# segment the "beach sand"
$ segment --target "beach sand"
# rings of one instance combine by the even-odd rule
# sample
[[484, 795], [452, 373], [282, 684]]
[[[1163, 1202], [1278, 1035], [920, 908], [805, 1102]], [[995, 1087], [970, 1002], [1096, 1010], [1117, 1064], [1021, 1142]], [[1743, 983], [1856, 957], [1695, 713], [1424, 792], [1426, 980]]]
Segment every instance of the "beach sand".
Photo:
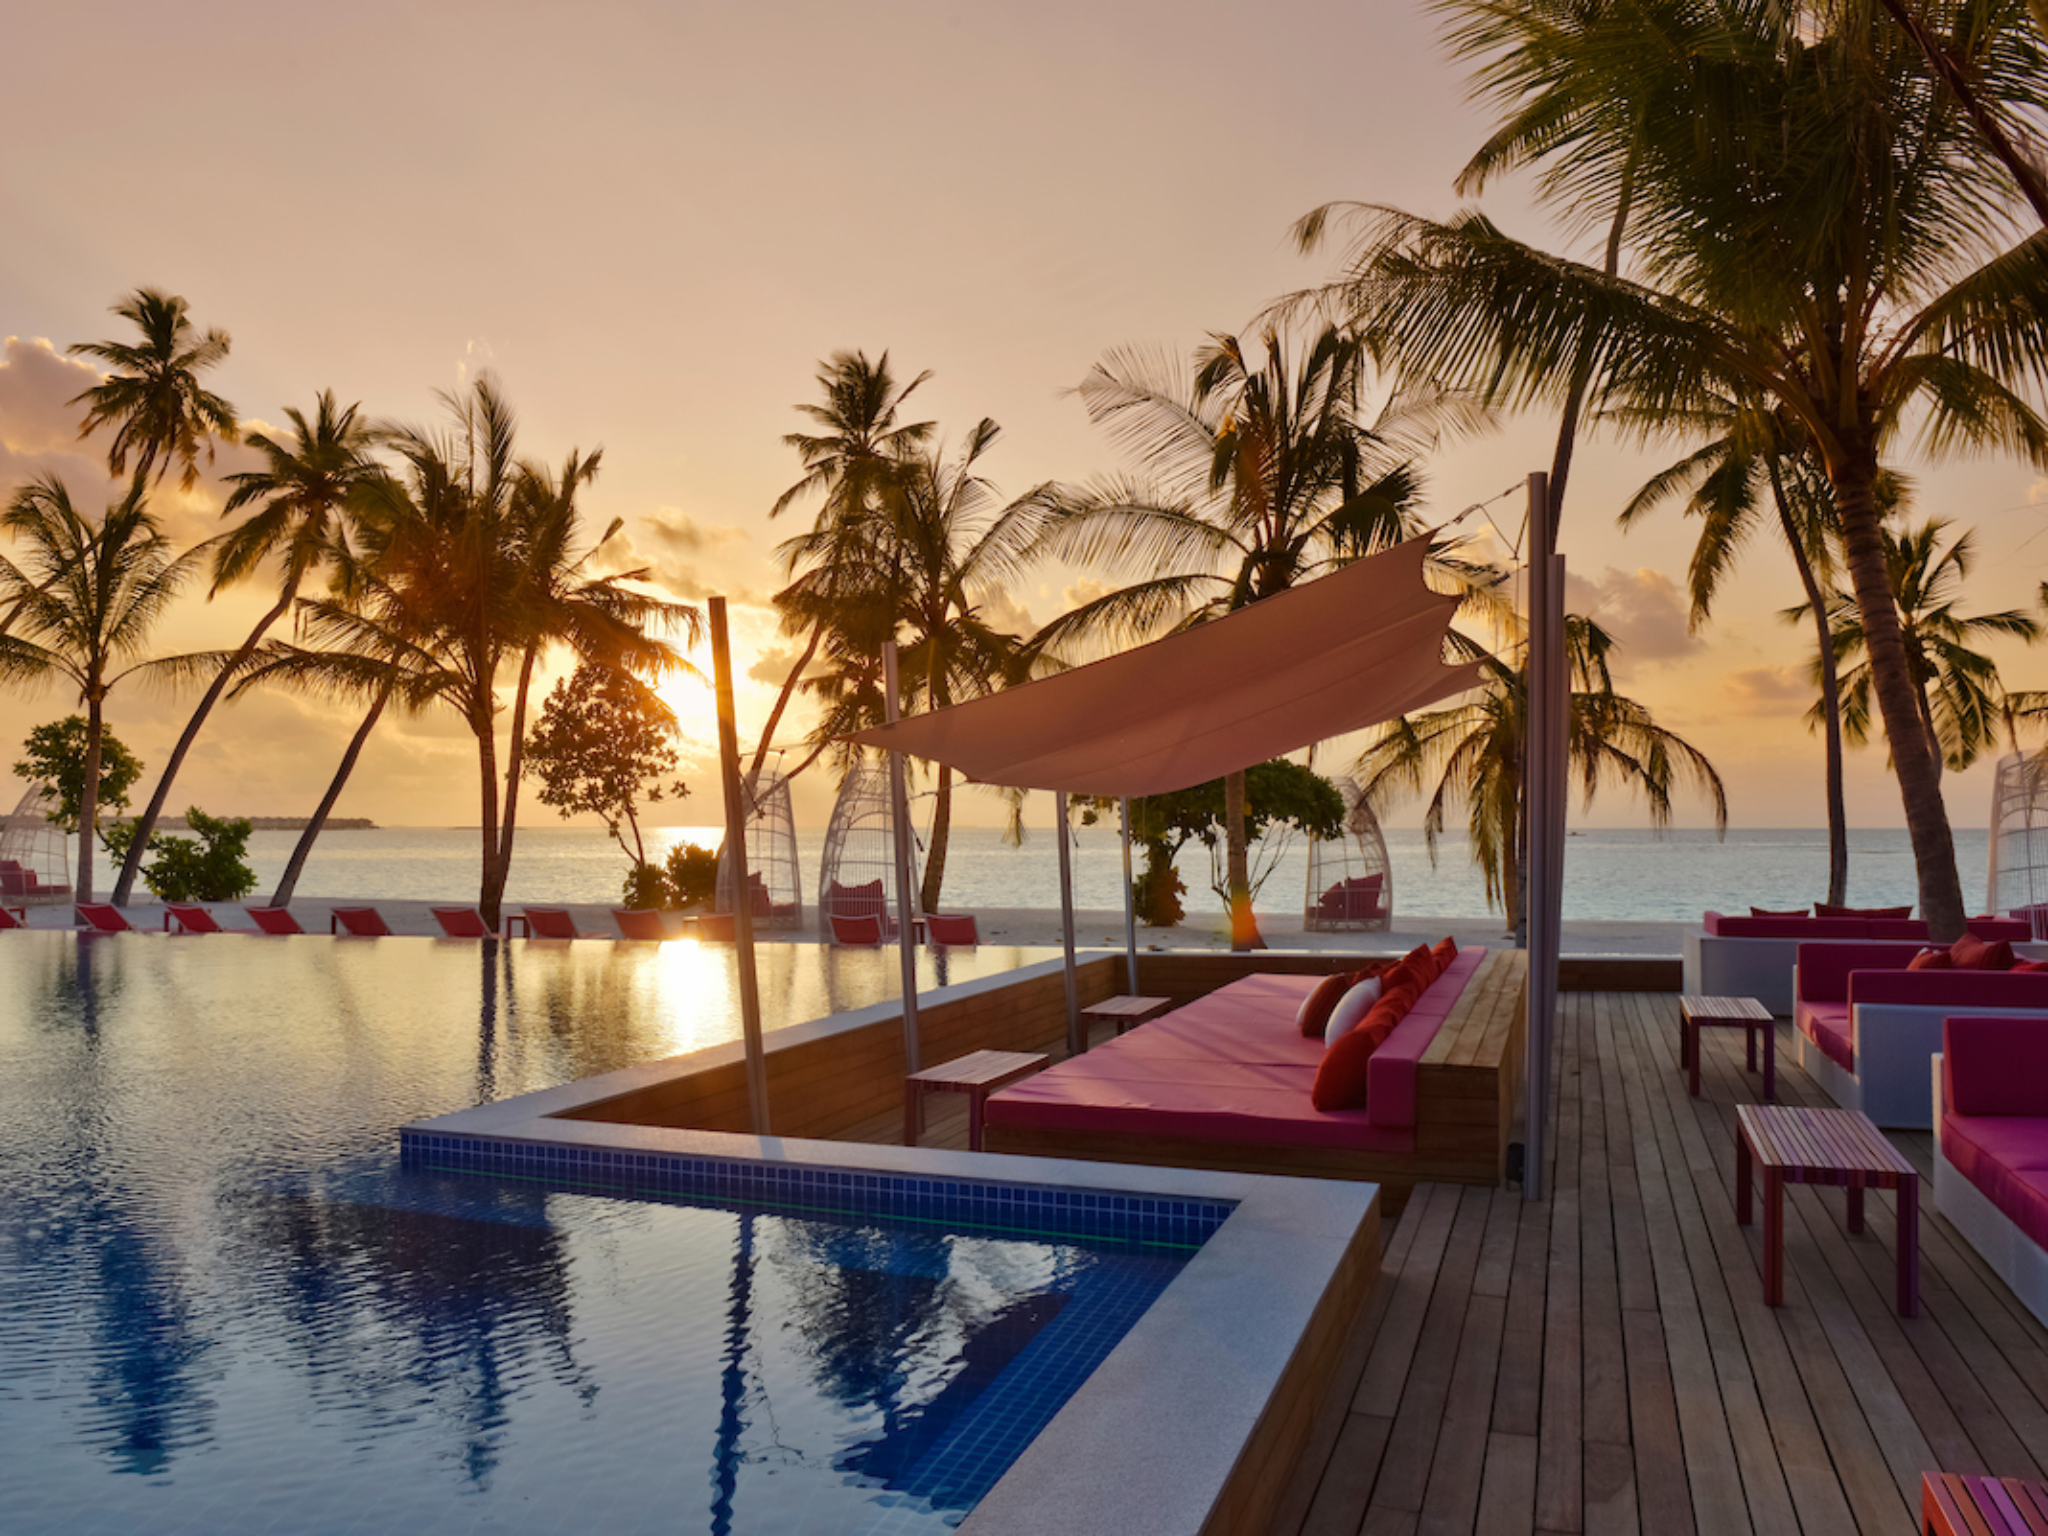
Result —
[[[1451, 935], [1461, 944], [1494, 946], [1503, 942], [1505, 925], [1498, 916], [1484, 918], [1401, 915], [1389, 932], [1304, 933], [1300, 914], [1259, 914], [1260, 927], [1269, 949], [1286, 951], [1392, 954]], [[1563, 954], [1583, 956], [1626, 955], [1679, 956], [1688, 923], [1567, 921], [1563, 924]], [[461, 906], [472, 904], [459, 898], [443, 902], [306, 898], [294, 901], [291, 909], [308, 933], [327, 933], [332, 907], [374, 905], [397, 935], [436, 937], [440, 934], [429, 909], [436, 905]], [[1055, 908], [984, 909], [976, 913], [983, 941], [1031, 947], [1057, 948], [1061, 942], [1060, 915]], [[1139, 949], [1228, 951], [1228, 933], [1219, 918], [1196, 918], [1173, 928], [1137, 928]], [[1122, 911], [1097, 909], [1076, 912], [1076, 944], [1083, 949], [1123, 948], [1124, 931]], [[616, 933], [609, 906], [573, 904], [568, 907], [583, 932]], [[29, 908], [30, 927], [65, 929], [75, 925], [70, 906]], [[140, 929], [162, 932], [164, 908], [150, 901], [125, 908], [129, 923]], [[208, 904], [224, 927], [247, 930], [253, 927], [239, 904]], [[757, 933], [757, 943], [819, 942], [814, 929]]]

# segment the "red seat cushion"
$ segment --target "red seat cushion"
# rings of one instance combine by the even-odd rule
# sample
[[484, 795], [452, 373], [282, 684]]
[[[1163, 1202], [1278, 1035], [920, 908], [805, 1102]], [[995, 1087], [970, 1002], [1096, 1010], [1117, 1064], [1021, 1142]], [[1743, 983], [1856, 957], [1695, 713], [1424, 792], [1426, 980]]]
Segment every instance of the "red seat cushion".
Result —
[[1432, 947], [1432, 955], [1439, 977], [1455, 961], [1458, 952], [1454, 937], [1447, 936]]
[[2009, 941], [2003, 940], [1988, 942], [1966, 932], [1950, 946], [1949, 953], [1957, 969], [1976, 970], [2008, 970], [2012, 968], [2016, 958]]
[[1909, 970], [1944, 970], [1956, 968], [1954, 958], [1948, 950], [1928, 949], [1915, 954], [1905, 968]]
[[1368, 1063], [1385, 1037], [1375, 1029], [1362, 1026], [1344, 1036], [1326, 1051], [1311, 1088], [1311, 1103], [1316, 1110], [1324, 1112], [1367, 1107]]
[[1303, 1038], [1319, 1040], [1323, 1038], [1331, 1013], [1352, 984], [1350, 974], [1336, 973], [1321, 979], [1311, 993], [1304, 999], [1296, 1016], [1297, 1029]]

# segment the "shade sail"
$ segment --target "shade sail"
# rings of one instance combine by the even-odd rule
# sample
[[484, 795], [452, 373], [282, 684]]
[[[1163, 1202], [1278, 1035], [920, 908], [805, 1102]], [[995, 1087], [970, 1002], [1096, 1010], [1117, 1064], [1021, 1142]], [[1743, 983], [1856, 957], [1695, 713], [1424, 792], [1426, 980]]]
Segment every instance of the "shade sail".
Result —
[[856, 734], [854, 740], [947, 764], [977, 782], [1099, 796], [1144, 796], [1186, 788], [1326, 739], [1381, 723], [1479, 685], [1480, 665], [1443, 663], [1444, 636], [1459, 599], [1428, 590], [1421, 571], [1429, 540], [1420, 537], [1189, 631], [993, 695]]

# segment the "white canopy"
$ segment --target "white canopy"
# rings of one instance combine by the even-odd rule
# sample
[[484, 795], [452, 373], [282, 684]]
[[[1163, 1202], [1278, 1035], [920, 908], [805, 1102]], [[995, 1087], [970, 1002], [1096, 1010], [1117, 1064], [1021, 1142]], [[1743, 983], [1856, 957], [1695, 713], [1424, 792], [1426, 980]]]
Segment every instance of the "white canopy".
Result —
[[973, 781], [1094, 796], [1136, 797], [1184, 789], [1323, 740], [1396, 718], [1480, 684], [1478, 663], [1444, 664], [1444, 636], [1460, 599], [1430, 591], [1421, 574], [1429, 539], [1417, 538], [1210, 622], [1062, 674], [857, 734], [855, 740], [949, 765]]

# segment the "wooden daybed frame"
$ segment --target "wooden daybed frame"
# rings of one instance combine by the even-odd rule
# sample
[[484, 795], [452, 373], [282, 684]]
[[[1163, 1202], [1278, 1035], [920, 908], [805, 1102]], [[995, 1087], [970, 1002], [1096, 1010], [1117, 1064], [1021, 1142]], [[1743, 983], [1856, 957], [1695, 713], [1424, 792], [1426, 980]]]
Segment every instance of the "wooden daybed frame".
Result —
[[1522, 1078], [1527, 1008], [1527, 954], [1510, 950], [1487, 953], [1417, 1061], [1413, 1149], [1391, 1151], [1111, 1131], [1005, 1125], [992, 1117], [985, 1131], [988, 1151], [1112, 1162], [1218, 1169], [1264, 1174], [1371, 1180], [1384, 1184], [1389, 1214], [1395, 1213], [1418, 1181], [1497, 1185], [1503, 1180]]

